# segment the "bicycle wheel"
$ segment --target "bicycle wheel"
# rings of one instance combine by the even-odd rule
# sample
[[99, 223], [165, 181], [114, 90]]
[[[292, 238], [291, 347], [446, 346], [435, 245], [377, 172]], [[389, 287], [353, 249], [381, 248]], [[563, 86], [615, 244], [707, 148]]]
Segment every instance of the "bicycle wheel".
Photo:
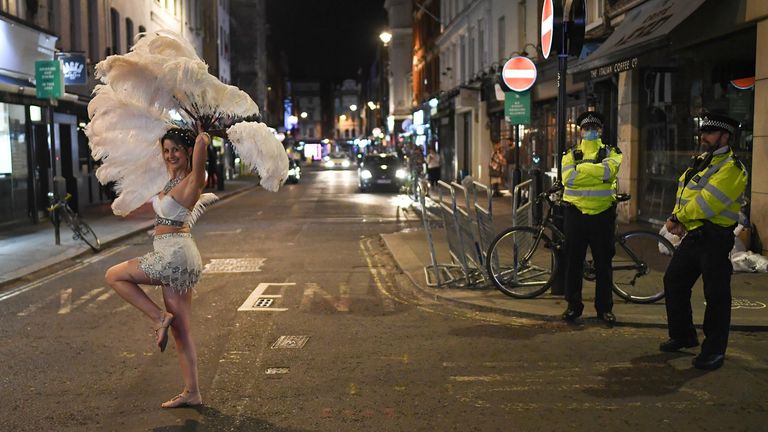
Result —
[[73, 216], [71, 226], [76, 238], [78, 238], [88, 245], [94, 252], [98, 252], [101, 248], [100, 241], [90, 226], [76, 215]]
[[517, 298], [533, 298], [545, 292], [551, 284], [557, 264], [556, 256], [552, 246], [552, 242], [546, 235], [531, 227], [512, 227], [500, 233], [490, 244], [486, 258], [486, 270], [496, 288], [505, 294]]
[[622, 298], [632, 303], [650, 303], [655, 302], [664, 297], [663, 284], [663, 276], [675, 251], [673, 245], [663, 237], [653, 232], [641, 231], [631, 231], [623, 234], [616, 240], [616, 253], [612, 262], [613, 272], [614, 292]]

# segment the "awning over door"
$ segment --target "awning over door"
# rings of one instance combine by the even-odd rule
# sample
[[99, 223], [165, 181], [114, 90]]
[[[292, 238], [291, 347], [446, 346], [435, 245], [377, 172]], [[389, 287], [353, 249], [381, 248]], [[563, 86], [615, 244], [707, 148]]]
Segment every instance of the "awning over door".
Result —
[[667, 43], [667, 35], [707, 0], [651, 0], [626, 13], [624, 20], [603, 44], [588, 57], [569, 66], [569, 72], [575, 73], [589, 71], [592, 78], [603, 76], [632, 69], [638, 66], [636, 56]]

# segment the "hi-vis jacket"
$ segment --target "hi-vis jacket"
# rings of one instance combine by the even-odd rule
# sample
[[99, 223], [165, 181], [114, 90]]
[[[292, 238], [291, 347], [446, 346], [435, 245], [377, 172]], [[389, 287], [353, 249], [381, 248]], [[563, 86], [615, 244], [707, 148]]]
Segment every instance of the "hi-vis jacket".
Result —
[[[732, 150], [728, 147], [723, 147], [714, 152], [709, 164], [699, 169], [692, 167], [687, 169], [680, 177], [677, 192], [677, 199], [673, 214], [684, 226], [689, 231], [701, 226], [704, 220], [708, 220], [717, 225], [724, 227], [732, 226], [738, 222], [740, 207], [739, 199], [745, 191], [748, 178], [748, 174], [741, 163], [734, 156]], [[685, 181], [687, 177], [691, 177], [689, 181]]]
[[[615, 200], [616, 178], [623, 157], [620, 151], [614, 147], [606, 147], [599, 138], [595, 140], [584, 140], [574, 149], [566, 153], [562, 158], [562, 175], [564, 187], [563, 200], [574, 205], [584, 214], [593, 215], [600, 213], [610, 208]], [[604, 148], [605, 157], [601, 162], [596, 159], [601, 148]], [[579, 161], [577, 156], [579, 150], [582, 154]]]

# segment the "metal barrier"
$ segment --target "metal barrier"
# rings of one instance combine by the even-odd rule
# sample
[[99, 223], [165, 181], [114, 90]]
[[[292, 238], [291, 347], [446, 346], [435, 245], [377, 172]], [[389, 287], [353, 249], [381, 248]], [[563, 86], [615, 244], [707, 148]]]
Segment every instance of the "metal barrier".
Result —
[[451, 264], [440, 264], [437, 259], [432, 232], [432, 227], [430, 213], [426, 203], [426, 198], [429, 185], [427, 181], [423, 179], [417, 184], [418, 190], [418, 196], [422, 212], [422, 218], [430, 254], [431, 264], [424, 267], [425, 277], [427, 286], [439, 288], [453, 283], [456, 279], [450, 270], [458, 266]]
[[532, 180], [528, 180], [515, 186], [512, 196], [513, 196], [512, 215], [512, 226], [529, 226], [533, 225], [533, 205], [532, 201], [533, 193], [533, 184]]
[[[480, 252], [481, 264], [484, 264], [487, 258], [486, 253], [496, 235], [495, 229], [493, 225], [492, 208], [492, 193], [489, 187], [481, 183], [473, 181], [474, 199], [474, 206]], [[484, 200], [485, 206], [478, 199], [478, 190], [485, 194]]]

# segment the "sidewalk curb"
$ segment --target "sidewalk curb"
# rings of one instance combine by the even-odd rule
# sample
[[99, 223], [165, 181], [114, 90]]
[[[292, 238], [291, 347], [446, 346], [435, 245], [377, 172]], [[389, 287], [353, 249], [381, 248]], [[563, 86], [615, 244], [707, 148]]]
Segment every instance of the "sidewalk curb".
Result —
[[[154, 225], [154, 221], [149, 221], [140, 227], [119, 235], [101, 244], [101, 250], [98, 252], [93, 252], [89, 247], [74, 255], [65, 257], [59, 260], [51, 262], [43, 267], [35, 269], [7, 280], [0, 282], [0, 293], [8, 287], [18, 282], [28, 276], [32, 274], [47, 270], [65, 261], [78, 259], [88, 254], [96, 255], [100, 252], [104, 251], [113, 245], [126, 239], [136, 235], [144, 231], [151, 229]], [[230, 193], [223, 194], [219, 196], [219, 202], [221, 202], [237, 196], [260, 186], [255, 183]]]
[[[425, 295], [438, 297], [443, 300], [468, 310], [497, 313], [508, 316], [531, 319], [543, 322], [550, 322], [578, 326], [588, 324], [600, 324], [607, 327], [595, 317], [583, 318], [575, 323], [566, 323], [562, 321], [559, 315], [552, 315], [521, 311], [507, 308], [486, 305], [469, 302], [443, 295], [438, 289], [432, 289], [422, 286], [410, 272], [406, 271], [401, 259], [394, 253], [390, 244], [384, 234], [379, 234], [379, 237], [383, 242], [388, 252], [395, 262], [398, 268], [408, 279], [418, 291]], [[644, 328], [667, 329], [667, 325], [662, 323], [648, 323], [621, 321], [610, 327]], [[768, 332], [768, 326], [741, 324], [731, 324], [730, 331], [759, 332]], [[703, 324], [694, 324], [699, 331], [703, 328]]]

